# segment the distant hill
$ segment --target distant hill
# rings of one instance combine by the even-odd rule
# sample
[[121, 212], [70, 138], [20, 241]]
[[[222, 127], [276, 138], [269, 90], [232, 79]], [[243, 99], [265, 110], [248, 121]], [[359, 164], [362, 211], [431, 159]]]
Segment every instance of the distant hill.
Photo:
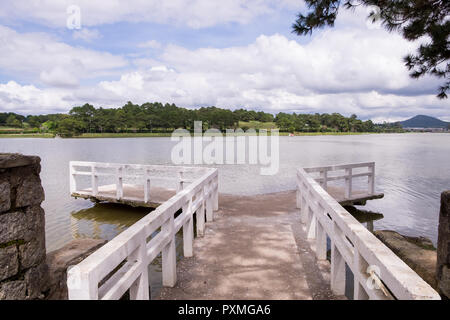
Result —
[[447, 129], [450, 123], [441, 120], [436, 118], [424, 115], [418, 115], [410, 119], [403, 121], [399, 123], [405, 128], [443, 128]]

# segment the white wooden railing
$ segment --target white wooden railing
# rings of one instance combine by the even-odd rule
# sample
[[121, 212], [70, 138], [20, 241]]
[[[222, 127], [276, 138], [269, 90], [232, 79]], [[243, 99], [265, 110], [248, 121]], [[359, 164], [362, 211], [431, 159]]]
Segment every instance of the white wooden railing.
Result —
[[[70, 163], [70, 190], [71, 194], [78, 193], [96, 197], [99, 193], [99, 178], [112, 179], [115, 185], [116, 195], [116, 200], [120, 200], [124, 198], [124, 179], [129, 178], [140, 179], [144, 187], [142, 200], [146, 203], [149, 203], [151, 199], [150, 188], [152, 181], [157, 182], [166, 181], [174, 183], [174, 189], [177, 191], [182, 190], [185, 185], [194, 181], [196, 176], [200, 175], [209, 169], [201, 167], [188, 167], [156, 165], [121, 164], [111, 163], [72, 161]], [[78, 184], [77, 177], [90, 176], [90, 188], [85, 188], [81, 189]], [[130, 174], [125, 173], [130, 170], [134, 172]], [[187, 173], [192, 177], [184, 177]]]
[[[341, 180], [345, 180], [345, 186], [344, 197], [347, 199], [351, 198], [352, 194], [353, 184], [353, 179], [361, 177], [368, 177], [367, 188], [367, 195], [373, 195], [375, 191], [374, 185], [375, 185], [375, 162], [369, 162], [365, 163], [350, 164], [331, 166], [308, 168], [304, 168], [304, 171], [308, 173], [319, 173], [319, 177], [314, 179], [321, 185], [324, 190], [328, 190], [328, 182], [333, 181]], [[367, 168], [368, 170], [364, 172], [355, 173], [355, 169], [359, 169], [360, 168]], [[330, 174], [335, 173], [335, 176]]]
[[[183, 227], [183, 246], [184, 256], [189, 257], [193, 255], [193, 241], [194, 237], [193, 222], [195, 213], [197, 235], [203, 236], [206, 222], [213, 221], [214, 217], [214, 210], [218, 210], [218, 170], [210, 168], [200, 168], [203, 170], [201, 175], [185, 187], [181, 182], [179, 191], [171, 198], [149, 214], [124, 231], [77, 265], [68, 270], [68, 281], [69, 299], [87, 299], [91, 300], [104, 299], [120, 299], [128, 290], [131, 299], [145, 300], [149, 299], [148, 265], [162, 252], [162, 278], [164, 286], [174, 286], [177, 280], [175, 238], [176, 233]], [[158, 166], [141, 166], [144, 171], [150, 167], [156, 170]], [[168, 168], [160, 166], [163, 171]], [[187, 168], [183, 172], [188, 172]], [[176, 215], [181, 210], [180, 215]]]
[[[344, 295], [346, 286], [346, 264], [353, 274], [353, 298], [357, 300], [372, 299], [440, 299], [439, 294], [368, 230], [361, 224], [332, 197], [328, 193], [307, 171], [301, 168], [297, 172], [297, 205], [300, 209], [301, 220], [305, 227], [306, 232], [314, 247], [318, 260], [327, 260], [327, 237], [331, 241], [331, 288], [335, 294]], [[323, 181], [327, 181], [326, 173], [336, 167], [321, 167]], [[354, 166], [365, 166], [369, 164], [358, 164], [348, 167], [338, 166], [350, 171]]]

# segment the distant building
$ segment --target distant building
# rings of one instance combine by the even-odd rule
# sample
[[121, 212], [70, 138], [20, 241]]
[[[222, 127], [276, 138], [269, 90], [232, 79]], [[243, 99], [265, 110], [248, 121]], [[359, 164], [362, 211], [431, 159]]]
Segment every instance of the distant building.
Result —
[[432, 128], [414, 127], [405, 127], [404, 130], [414, 132], [447, 132], [450, 130], [443, 128]]

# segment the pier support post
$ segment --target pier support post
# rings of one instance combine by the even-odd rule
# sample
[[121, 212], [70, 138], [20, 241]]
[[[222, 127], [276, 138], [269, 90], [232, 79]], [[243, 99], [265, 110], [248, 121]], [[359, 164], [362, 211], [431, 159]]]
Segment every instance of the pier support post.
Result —
[[321, 171], [320, 171], [321, 183], [322, 188], [326, 191], [327, 189], [327, 184], [328, 174], [327, 170], [323, 170]]
[[304, 224], [306, 224], [309, 212], [309, 190], [304, 190], [306, 191], [302, 194], [301, 213], [301, 222]]
[[149, 288], [148, 271], [148, 267], [146, 263], [146, 239], [144, 234], [142, 232], [142, 237], [140, 246], [137, 249], [133, 257], [133, 256], [130, 257], [135, 259], [140, 263], [142, 269], [140, 276], [136, 280], [131, 286], [129, 291], [131, 300], [149, 300]]
[[450, 300], [450, 190], [448, 190], [441, 193], [441, 203], [440, 212], [438, 233], [437, 254], [437, 263], [436, 276], [438, 283], [438, 288], [441, 294], [445, 296]]
[[215, 180], [214, 185], [214, 207], [214, 211], [217, 211], [219, 208], [219, 194], [218, 189], [219, 191], [218, 176]]
[[333, 242], [331, 248], [331, 288], [333, 292], [337, 295], [345, 295], [345, 261], [341, 254]]
[[123, 197], [123, 171], [122, 167], [118, 167], [116, 173], [116, 196], [117, 200], [121, 200]]
[[197, 236], [202, 236], [204, 235], [205, 225], [205, 201], [203, 201], [202, 204], [198, 210], [197, 208], [196, 217], [196, 222], [197, 232]]
[[176, 267], [176, 248], [174, 228], [174, 218], [172, 214], [169, 219], [162, 227], [161, 232], [169, 232], [171, 236], [171, 240], [165, 247], [162, 251], [162, 278], [163, 286], [170, 287], [175, 286], [177, 280]]
[[346, 178], [345, 179], [345, 198], [348, 199], [351, 197], [352, 191], [352, 168], [347, 168], [349, 169], [345, 169]]
[[93, 196], [97, 196], [98, 194], [98, 181], [97, 168], [94, 166], [92, 166], [91, 180], [92, 188], [92, 192]]
[[145, 170], [144, 180], [144, 202], [147, 203], [150, 201], [150, 186], [151, 188], [149, 174], [148, 170]]
[[316, 239], [316, 251], [317, 259], [320, 260], [326, 260], [327, 256], [327, 236], [325, 230], [319, 221], [317, 221], [316, 228], [317, 226]]
[[205, 186], [205, 190], [204, 194], [206, 195], [206, 216], [207, 222], [212, 222], [214, 218], [213, 213], [213, 196], [212, 194], [213, 190], [211, 184], [209, 184], [206, 188]]
[[183, 244], [184, 256], [187, 257], [192, 257], [193, 255], [193, 218], [191, 212], [192, 199], [188, 202], [190, 203], [182, 207], [182, 213], [185, 217], [187, 216], [189, 217], [183, 226]]

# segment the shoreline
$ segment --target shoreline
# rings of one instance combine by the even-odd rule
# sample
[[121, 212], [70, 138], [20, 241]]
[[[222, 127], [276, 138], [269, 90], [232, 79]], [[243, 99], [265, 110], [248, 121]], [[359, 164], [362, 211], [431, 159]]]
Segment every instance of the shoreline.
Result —
[[[163, 137], [171, 137], [173, 133], [93, 133], [89, 134], [84, 134], [80, 136], [69, 137], [65, 138], [59, 137], [57, 138], [68, 139], [87, 139], [110, 138], [141, 138], [156, 137], [154, 138]], [[414, 133], [412, 132], [296, 132], [293, 136], [336, 136], [359, 135], [389, 134], [397, 134]], [[0, 139], [5, 138], [36, 138], [53, 139], [57, 137], [53, 134], [46, 133], [44, 134], [0, 134]], [[278, 136], [289, 136], [290, 133], [284, 132], [280, 132]]]

